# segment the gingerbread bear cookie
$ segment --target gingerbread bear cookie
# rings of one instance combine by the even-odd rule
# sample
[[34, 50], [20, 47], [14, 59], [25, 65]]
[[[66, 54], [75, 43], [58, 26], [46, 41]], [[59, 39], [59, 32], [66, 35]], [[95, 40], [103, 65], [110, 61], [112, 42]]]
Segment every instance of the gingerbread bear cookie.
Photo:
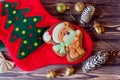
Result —
[[52, 46], [54, 52], [59, 56], [62, 57], [66, 55], [69, 62], [73, 62], [79, 60], [84, 54], [85, 56], [85, 51], [82, 46], [82, 39], [83, 35], [81, 31], [82, 30], [77, 29], [79, 30], [72, 29], [74, 28], [69, 24], [71, 23], [66, 22], [62, 22], [58, 24], [46, 31], [43, 36], [43, 40], [47, 43], [49, 44], [51, 43], [53, 44], [53, 48]]

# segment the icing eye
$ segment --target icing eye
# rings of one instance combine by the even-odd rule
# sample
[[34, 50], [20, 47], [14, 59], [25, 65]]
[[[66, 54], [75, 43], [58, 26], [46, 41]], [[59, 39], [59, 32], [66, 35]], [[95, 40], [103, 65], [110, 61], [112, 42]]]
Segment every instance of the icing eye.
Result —
[[67, 31], [66, 34], [67, 35], [69, 35], [71, 33]]

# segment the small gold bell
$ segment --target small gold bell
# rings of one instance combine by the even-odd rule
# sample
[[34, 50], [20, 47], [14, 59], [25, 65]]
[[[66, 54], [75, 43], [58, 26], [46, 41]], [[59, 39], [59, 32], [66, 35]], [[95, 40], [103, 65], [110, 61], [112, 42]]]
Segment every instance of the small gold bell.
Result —
[[46, 77], [49, 78], [56, 78], [56, 72], [53, 70], [52, 70], [48, 72]]
[[77, 2], [75, 5], [75, 10], [80, 13], [81, 12], [84, 10], [85, 6], [82, 2]]
[[67, 67], [66, 70], [65, 74], [68, 76], [69, 76], [75, 72], [74, 68], [72, 67]]
[[98, 34], [100, 34], [104, 32], [104, 30], [100, 25], [100, 24], [96, 22], [95, 21], [93, 26], [95, 30]]
[[64, 3], [58, 3], [56, 7], [57, 12], [59, 13], [63, 13], [70, 8]]

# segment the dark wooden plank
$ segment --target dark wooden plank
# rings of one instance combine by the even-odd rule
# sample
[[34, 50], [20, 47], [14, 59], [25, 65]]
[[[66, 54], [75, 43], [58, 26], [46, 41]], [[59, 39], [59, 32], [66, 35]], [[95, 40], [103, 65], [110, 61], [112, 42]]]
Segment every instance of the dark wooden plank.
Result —
[[[91, 4], [95, 6], [96, 10], [94, 17], [92, 21], [90, 24], [86, 25], [90, 27], [92, 24], [94, 20], [100, 23], [102, 27], [106, 28], [105, 29], [105, 33], [100, 36], [96, 34], [94, 30], [89, 31], [90, 34], [93, 34], [91, 35], [92, 39], [120, 39], [120, 2], [119, 0], [115, 0], [111, 1], [112, 0], [106, 0], [102, 1], [98, 0], [91, 1], [87, 0], [65, 0], [67, 1], [59, 0], [54, 0], [48, 1], [50, 0], [46, 0], [42, 1], [44, 0], [40, 1], [43, 3], [45, 7], [51, 15], [52, 15], [58, 18], [59, 19], [67, 21], [74, 23], [76, 22], [74, 21], [73, 20], [69, 15], [69, 12], [67, 12], [64, 14], [59, 14], [56, 12], [56, 8], [55, 8], [57, 3], [60, 2], [64, 2], [71, 8], [73, 16], [75, 16], [75, 17], [78, 21], [80, 17], [80, 14], [76, 12], [75, 12], [74, 8], [74, 4], [78, 1], [82, 1], [86, 3], [84, 4]], [[93, 35], [95, 36], [92, 36]]]
[[[72, 65], [74, 66], [76, 70], [75, 74], [72, 74], [74, 75], [67, 77], [69, 76], [65, 76], [65, 68], [71, 65], [52, 65], [41, 68], [34, 71], [28, 72], [24, 72], [26, 71], [21, 70], [17, 67], [15, 67], [12, 71], [8, 71], [10, 72], [4, 74], [0, 74], [0, 80], [25, 80], [23, 79], [28, 80], [47, 80], [46, 75], [49, 70], [54, 69], [52, 70], [57, 70], [59, 73], [56, 79], [57, 80], [81, 80], [79, 79], [85, 80], [89, 79], [90, 80], [116, 80], [120, 79], [120, 69], [119, 71], [120, 65], [120, 52], [118, 56], [117, 58], [116, 56], [116, 61], [115, 61], [111, 64], [108, 65], [108, 62], [106, 65], [99, 68], [90, 72], [91, 73], [86, 73], [86, 74], [82, 72], [81, 67], [82, 67], [82, 63], [76, 65]], [[120, 51], [120, 41], [104, 41], [98, 40], [100, 41], [94, 41], [93, 45], [94, 45], [93, 51], [95, 51], [99, 49], [115, 50], [119, 50]]]
[[120, 73], [119, 75], [120, 71], [119, 68], [120, 66], [102, 66], [102, 67], [97, 69], [85, 74], [86, 73], [82, 73], [81, 68], [81, 66], [74, 67], [77, 68], [77, 71], [75, 72], [76, 73], [70, 76], [65, 76], [65, 67], [67, 67], [67, 65], [63, 66], [65, 65], [62, 66], [58, 65], [53, 65], [51, 66], [45, 67], [38, 70], [27, 73], [22, 71], [17, 68], [14, 69], [14, 70], [7, 72], [9, 73], [1, 74], [0, 76], [0, 80], [33, 80], [31, 79], [38, 80], [47, 80], [46, 75], [48, 70], [49, 71], [51, 69], [56, 69], [58, 70], [59, 68], [59, 72], [60, 72], [55, 80], [62, 80], [60, 79], [65, 80], [81, 80], [79, 79], [85, 80], [89, 79], [90, 80], [102, 80], [100, 79], [105, 80], [116, 80], [120, 79]]

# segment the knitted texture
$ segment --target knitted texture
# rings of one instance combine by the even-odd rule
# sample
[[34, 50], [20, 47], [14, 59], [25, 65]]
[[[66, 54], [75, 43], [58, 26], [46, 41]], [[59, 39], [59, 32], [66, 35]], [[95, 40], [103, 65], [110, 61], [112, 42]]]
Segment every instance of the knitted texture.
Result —
[[0, 28], [0, 39], [4, 44], [7, 48], [13, 60], [16, 64], [19, 67], [24, 70], [28, 71], [32, 70], [49, 65], [50, 64], [75, 64], [79, 63], [83, 61], [90, 55], [92, 48], [92, 42], [88, 34], [79, 26], [78, 26], [71, 24], [74, 28], [75, 29], [80, 29], [82, 32], [84, 37], [83, 38], [83, 46], [86, 52], [84, 56], [78, 60], [74, 62], [69, 62], [66, 58], [66, 57], [58, 57], [52, 49], [53, 45], [51, 44], [47, 44], [43, 42], [42, 37], [43, 34], [47, 28], [62, 22], [62, 21], [55, 18], [48, 13], [44, 8], [40, 2], [40, 0], [7, 0], [4, 2], [0, 2], [0, 23], [1, 21]]
[[48, 28], [44, 27], [46, 28], [38, 28], [36, 27], [36, 23], [42, 20], [42, 16], [25, 17], [24, 15], [29, 12], [29, 9], [15, 9], [15, 7], [19, 4], [15, 3], [7, 2], [3, 2], [3, 6], [1, 7], [3, 7], [2, 16], [8, 14], [8, 18], [6, 22], [6, 26], [4, 26], [8, 29], [10, 26], [14, 24], [14, 28], [13, 32], [11, 36], [10, 42], [13, 42], [19, 38], [22, 38], [22, 43], [21, 41], [20, 49], [18, 53], [18, 58], [20, 59], [24, 59], [26, 57], [37, 48], [45, 42], [42, 40], [42, 36], [46, 29]]

